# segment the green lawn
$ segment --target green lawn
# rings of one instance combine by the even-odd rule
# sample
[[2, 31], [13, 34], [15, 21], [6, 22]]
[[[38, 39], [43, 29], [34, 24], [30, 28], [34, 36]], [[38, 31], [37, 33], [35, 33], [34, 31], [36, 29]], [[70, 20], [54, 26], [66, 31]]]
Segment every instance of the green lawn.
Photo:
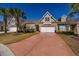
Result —
[[71, 48], [76, 55], [79, 56], [79, 37], [78, 37], [74, 35], [61, 34], [59, 34], [64, 40]]
[[0, 43], [7, 44], [8, 44], [20, 41], [25, 39], [29, 37], [39, 33], [40, 32], [35, 32], [31, 33], [22, 33], [18, 34], [14, 33], [2, 34], [0, 34]]

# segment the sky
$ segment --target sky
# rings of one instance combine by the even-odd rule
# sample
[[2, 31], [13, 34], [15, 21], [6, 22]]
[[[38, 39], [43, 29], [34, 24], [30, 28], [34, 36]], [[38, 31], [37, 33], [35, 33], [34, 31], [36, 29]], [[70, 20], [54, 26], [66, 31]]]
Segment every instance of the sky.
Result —
[[[65, 3], [0, 3], [0, 7], [7, 8], [18, 8], [25, 12], [26, 16], [28, 20], [40, 20], [43, 15], [44, 15], [46, 11], [49, 11], [52, 15], [54, 18], [58, 19], [63, 15], [67, 15], [69, 13], [70, 9], [69, 4]], [[0, 20], [2, 20], [2, 16], [0, 16]]]

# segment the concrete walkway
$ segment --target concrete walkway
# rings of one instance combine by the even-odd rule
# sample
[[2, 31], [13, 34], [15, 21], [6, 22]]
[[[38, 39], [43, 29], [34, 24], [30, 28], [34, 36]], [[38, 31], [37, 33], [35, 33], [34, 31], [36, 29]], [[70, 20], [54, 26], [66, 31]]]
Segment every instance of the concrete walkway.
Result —
[[33, 36], [29, 38], [19, 42], [8, 45], [8, 47], [16, 54], [14, 55], [23, 56], [71, 56], [75, 55], [71, 49], [64, 41], [58, 34], [54, 33], [40, 33], [38, 34]]
[[14, 56], [13, 52], [9, 49], [6, 45], [0, 44], [0, 56]]

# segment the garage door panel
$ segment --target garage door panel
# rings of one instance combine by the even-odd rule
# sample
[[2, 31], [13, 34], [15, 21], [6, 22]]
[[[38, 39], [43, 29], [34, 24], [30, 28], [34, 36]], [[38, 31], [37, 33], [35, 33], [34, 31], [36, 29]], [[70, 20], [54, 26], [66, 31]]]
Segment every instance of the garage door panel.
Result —
[[9, 30], [11, 32], [16, 32], [17, 28], [15, 27], [10, 27]]
[[40, 32], [55, 32], [55, 27], [40, 27]]

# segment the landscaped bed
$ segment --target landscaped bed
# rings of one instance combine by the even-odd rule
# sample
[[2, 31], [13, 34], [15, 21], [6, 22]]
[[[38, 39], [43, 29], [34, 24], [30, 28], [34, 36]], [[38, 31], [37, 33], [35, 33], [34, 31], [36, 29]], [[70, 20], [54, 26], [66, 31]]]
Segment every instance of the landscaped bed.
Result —
[[0, 34], [0, 43], [7, 44], [14, 43], [25, 39], [39, 33], [40, 32], [34, 32], [30, 33], [18, 33], [20, 34], [12, 33], [4, 34]]
[[63, 38], [65, 42], [69, 45], [75, 54], [79, 56], [79, 36], [77, 36], [69, 34], [60, 34], [62, 33], [58, 34]]

